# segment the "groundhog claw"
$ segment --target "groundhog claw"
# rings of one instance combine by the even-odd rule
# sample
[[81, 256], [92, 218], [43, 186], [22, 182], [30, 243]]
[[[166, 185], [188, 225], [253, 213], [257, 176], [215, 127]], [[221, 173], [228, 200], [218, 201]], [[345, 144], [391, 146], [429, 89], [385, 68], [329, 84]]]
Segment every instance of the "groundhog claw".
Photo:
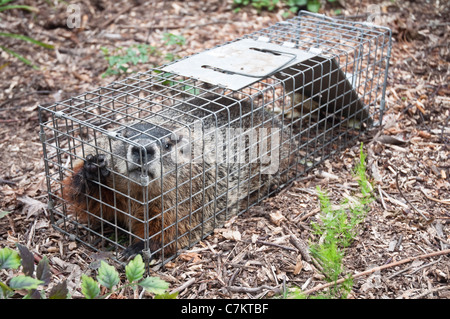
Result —
[[107, 168], [107, 163], [106, 158], [104, 154], [102, 154], [94, 155], [90, 154], [86, 156], [86, 157], [84, 165], [84, 169], [86, 178], [92, 180], [99, 180], [99, 171], [100, 173], [100, 179], [109, 176], [110, 172]]
[[141, 253], [144, 248], [144, 242], [142, 241], [140, 241], [136, 243], [131, 245], [124, 250], [121, 255], [121, 259], [126, 260], [130, 259], [130, 258], [135, 256], [137, 254]]
[[139, 241], [127, 247], [122, 253], [120, 257], [123, 260], [128, 260], [132, 258], [136, 255], [141, 253], [143, 257], [150, 259], [152, 255], [157, 256], [161, 255], [161, 244], [156, 242], [157, 241], [150, 240], [149, 246], [150, 246], [148, 250], [143, 250], [145, 249], [145, 245], [144, 241]]

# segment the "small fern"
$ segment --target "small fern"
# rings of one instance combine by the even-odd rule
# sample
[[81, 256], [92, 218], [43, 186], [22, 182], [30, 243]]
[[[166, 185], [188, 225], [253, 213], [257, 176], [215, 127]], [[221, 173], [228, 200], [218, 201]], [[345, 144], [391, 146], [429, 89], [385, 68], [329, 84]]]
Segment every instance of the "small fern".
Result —
[[[328, 282], [335, 282], [344, 275], [345, 270], [342, 262], [345, 255], [345, 248], [349, 247], [358, 233], [358, 225], [363, 222], [369, 209], [369, 205], [374, 199], [372, 193], [372, 187], [366, 176], [366, 165], [365, 163], [366, 157], [361, 143], [359, 160], [354, 169], [354, 177], [358, 180], [359, 190], [361, 194], [356, 202], [349, 203], [347, 199], [343, 201], [338, 209], [333, 209], [330, 198], [327, 192], [317, 187], [317, 195], [319, 199], [321, 212], [320, 215], [320, 222], [312, 223], [312, 227], [316, 236], [320, 238], [319, 242], [310, 245], [310, 250], [312, 255], [319, 263]], [[315, 298], [345, 298], [351, 290], [353, 285], [351, 276], [346, 276], [346, 280], [340, 285], [332, 285], [327, 294], [313, 297]], [[307, 298], [299, 291], [295, 291], [292, 296], [295, 298]]]

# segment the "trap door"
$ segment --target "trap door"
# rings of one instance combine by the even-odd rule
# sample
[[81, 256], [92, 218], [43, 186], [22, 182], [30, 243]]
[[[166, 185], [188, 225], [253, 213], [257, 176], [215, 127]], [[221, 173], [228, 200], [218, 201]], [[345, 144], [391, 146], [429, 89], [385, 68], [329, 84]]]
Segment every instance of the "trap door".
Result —
[[257, 40], [249, 39], [243, 39], [205, 51], [168, 65], [162, 68], [163, 71], [197, 79], [211, 84], [237, 91], [290, 66], [312, 58], [317, 55], [316, 53], [308, 52], [294, 48], [294, 43], [286, 42], [282, 46], [272, 43], [268, 43], [269, 39], [265, 37], [261, 37]]

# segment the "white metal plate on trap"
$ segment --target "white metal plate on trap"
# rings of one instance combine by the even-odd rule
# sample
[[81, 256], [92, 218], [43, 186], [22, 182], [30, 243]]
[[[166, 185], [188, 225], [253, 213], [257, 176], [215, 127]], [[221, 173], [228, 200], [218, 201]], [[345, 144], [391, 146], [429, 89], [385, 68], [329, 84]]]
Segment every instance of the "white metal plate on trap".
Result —
[[[249, 85], [282, 69], [306, 60], [319, 54], [318, 53], [308, 52], [293, 48], [293, 43], [286, 43], [282, 46], [264, 41], [258, 41], [251, 39], [243, 39], [225, 45], [208, 50], [171, 64], [164, 67], [163, 71], [197, 79], [214, 85], [218, 85], [233, 90], [239, 90]], [[273, 52], [263, 52], [260, 50], [269, 50]]]

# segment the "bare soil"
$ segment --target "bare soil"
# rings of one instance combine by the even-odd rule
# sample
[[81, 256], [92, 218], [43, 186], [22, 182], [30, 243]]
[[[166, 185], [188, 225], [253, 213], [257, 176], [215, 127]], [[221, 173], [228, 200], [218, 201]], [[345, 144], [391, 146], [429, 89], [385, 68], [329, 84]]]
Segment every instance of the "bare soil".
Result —
[[[51, 103], [103, 86], [116, 78], [102, 78], [107, 65], [100, 48], [126, 47], [136, 43], [149, 43], [162, 51], [184, 57], [271, 25], [282, 20], [287, 8], [279, 5], [271, 12], [259, 12], [249, 7], [233, 13], [232, 1], [78, 1], [82, 9], [81, 28], [69, 29], [66, 25], [67, 13], [65, 4], [53, 6], [53, 2], [24, 0], [17, 3], [34, 5], [40, 12], [11, 10], [0, 13], [0, 32], [17, 32], [56, 46], [56, 50], [47, 50], [16, 39], [1, 38], [2, 44], [31, 60], [40, 70], [33, 69], [4, 52], [0, 52], [0, 210], [11, 212], [0, 219], [0, 247], [23, 243], [35, 254], [36, 262], [45, 255], [50, 261], [53, 285], [66, 279], [73, 297], [80, 297], [80, 274], [93, 275], [100, 256], [64, 236], [52, 228], [46, 205], [46, 185], [39, 131], [38, 105]], [[393, 47], [387, 87], [387, 110], [383, 127], [366, 133], [362, 138], [367, 159], [368, 174], [374, 185], [373, 192], [377, 199], [373, 204], [353, 243], [345, 252], [344, 268], [356, 278], [349, 298], [362, 299], [411, 298], [450, 299], [450, 124], [450, 90], [448, 81], [450, 58], [450, 7], [446, 1], [368, 1], [344, 0], [322, 6], [321, 12], [334, 17], [337, 13], [364, 21], [376, 4], [380, 14], [376, 16], [376, 23], [390, 27], [393, 33]], [[305, 290], [317, 289], [316, 293], [326, 292], [324, 276], [312, 262], [307, 261], [293, 243], [292, 236], [306, 243], [319, 240], [311, 233], [311, 223], [317, 221], [320, 209], [315, 190], [318, 185], [329, 192], [334, 204], [357, 192], [357, 183], [351, 172], [359, 156], [359, 143], [316, 168], [312, 173], [243, 215], [233, 219], [202, 242], [169, 263], [165, 268], [153, 267], [151, 273], [169, 282], [171, 291], [179, 291], [179, 298], [269, 298], [295, 287]], [[181, 47], [164, 45], [162, 39], [165, 32], [184, 35], [187, 43]], [[143, 71], [164, 62], [164, 56], [156, 56], [149, 63], [138, 65], [136, 71]], [[8, 280], [14, 273], [1, 269], [0, 280]], [[125, 291], [119, 298], [134, 298], [133, 291]]]

